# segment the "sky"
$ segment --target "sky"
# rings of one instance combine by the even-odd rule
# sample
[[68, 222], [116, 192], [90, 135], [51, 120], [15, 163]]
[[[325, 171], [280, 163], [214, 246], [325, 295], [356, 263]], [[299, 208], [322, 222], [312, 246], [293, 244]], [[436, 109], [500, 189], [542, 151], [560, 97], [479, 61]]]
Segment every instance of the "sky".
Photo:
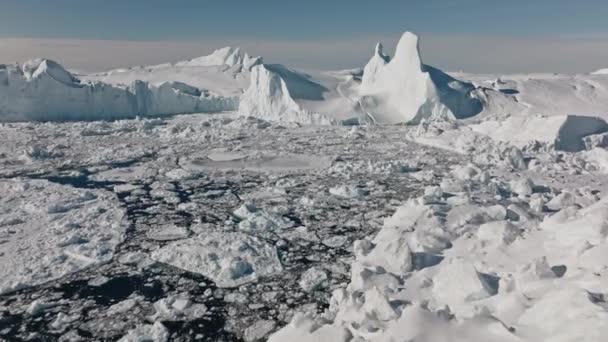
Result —
[[264, 56], [266, 60], [309, 69], [336, 69], [362, 66], [370, 56], [377, 41], [383, 41], [389, 54], [402, 31], [413, 31], [421, 36], [421, 50], [425, 62], [447, 70], [487, 73], [538, 72], [588, 72], [608, 65], [608, 1], [600, 0], [350, 0], [247, 0], [0, 0], [0, 64], [37, 57], [53, 58], [68, 68], [93, 71], [119, 67], [172, 62], [204, 55], [222, 46], [240, 46], [252, 54]]

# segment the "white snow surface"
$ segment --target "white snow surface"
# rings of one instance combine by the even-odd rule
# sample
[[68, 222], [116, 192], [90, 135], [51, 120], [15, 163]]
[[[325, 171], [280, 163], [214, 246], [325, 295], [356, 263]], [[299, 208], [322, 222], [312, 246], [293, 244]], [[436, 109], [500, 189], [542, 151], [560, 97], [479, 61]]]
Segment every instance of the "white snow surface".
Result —
[[0, 294], [47, 282], [80, 270], [110, 261], [117, 245], [122, 242], [128, 225], [125, 218], [125, 213], [112, 193], [99, 190], [81, 190], [40, 180], [25, 180], [16, 179], [0, 181], [0, 274]]

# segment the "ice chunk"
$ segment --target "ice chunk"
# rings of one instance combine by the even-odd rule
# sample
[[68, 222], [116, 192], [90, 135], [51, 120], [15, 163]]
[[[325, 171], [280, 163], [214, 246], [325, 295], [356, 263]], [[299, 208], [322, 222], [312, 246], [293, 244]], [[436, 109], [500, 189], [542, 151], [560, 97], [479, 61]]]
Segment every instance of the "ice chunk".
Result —
[[322, 269], [317, 267], [313, 267], [304, 272], [301, 277], [299, 283], [300, 287], [306, 292], [314, 291], [322, 288], [328, 286], [328, 277], [326, 271]]
[[453, 259], [449, 260], [444, 260], [439, 266], [439, 271], [433, 279], [433, 292], [436, 298], [442, 303], [449, 305], [450, 307], [457, 308], [461, 303], [483, 299], [494, 295], [498, 293], [498, 278], [490, 275], [479, 273], [472, 264], [460, 259]]
[[356, 198], [363, 197], [369, 194], [369, 192], [362, 188], [358, 186], [352, 185], [341, 185], [339, 186], [333, 187], [329, 189], [329, 193], [335, 196], [345, 198]]
[[269, 276], [281, 272], [282, 267], [274, 247], [257, 238], [242, 233], [220, 233], [212, 232], [200, 236], [172, 243], [153, 252], [152, 259], [181, 268], [188, 271], [201, 274], [211, 279], [220, 287], [235, 287], [256, 280], [260, 277]]
[[497, 222], [492, 222], [481, 225], [478, 229], [477, 236], [481, 241], [485, 241], [508, 245], [512, 243], [518, 237], [520, 233], [520, 229], [508, 221], [495, 221]]
[[291, 227], [295, 224], [292, 221], [284, 217], [268, 212], [256, 207], [253, 203], [245, 203], [234, 212], [234, 215], [242, 220], [239, 224], [239, 229], [246, 231], [266, 231], [279, 230]]
[[156, 319], [175, 321], [182, 320], [194, 320], [202, 318], [207, 311], [207, 307], [203, 304], [193, 302], [190, 298], [182, 296], [173, 296], [161, 299], [153, 304], [156, 311]]
[[188, 229], [181, 227], [173, 225], [166, 225], [164, 226], [156, 227], [147, 233], [147, 237], [152, 240], [163, 241], [169, 241], [183, 239], [188, 237], [189, 233]]
[[169, 340], [169, 332], [163, 324], [159, 322], [156, 322], [152, 325], [146, 324], [138, 326], [129, 332], [118, 341], [120, 342], [165, 342]]
[[272, 320], [259, 320], [254, 323], [245, 329], [243, 339], [247, 342], [252, 342], [261, 340], [274, 330], [276, 326], [276, 322]]

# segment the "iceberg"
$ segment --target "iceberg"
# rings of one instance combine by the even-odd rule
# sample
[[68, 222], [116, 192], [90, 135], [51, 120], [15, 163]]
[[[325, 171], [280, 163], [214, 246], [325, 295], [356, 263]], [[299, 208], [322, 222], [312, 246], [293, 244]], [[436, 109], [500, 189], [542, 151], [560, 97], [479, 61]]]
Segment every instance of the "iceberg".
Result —
[[359, 101], [362, 109], [377, 123], [387, 124], [406, 123], [418, 124], [424, 119], [442, 120], [449, 119], [464, 119], [480, 113], [483, 109], [483, 103], [476, 95], [474, 85], [457, 80], [437, 69], [423, 64], [419, 53], [419, 39], [415, 34], [407, 32], [402, 35], [396, 49], [395, 55], [392, 59], [383, 54], [381, 43], [377, 45], [374, 54], [364, 69], [360, 90], [360, 96]]

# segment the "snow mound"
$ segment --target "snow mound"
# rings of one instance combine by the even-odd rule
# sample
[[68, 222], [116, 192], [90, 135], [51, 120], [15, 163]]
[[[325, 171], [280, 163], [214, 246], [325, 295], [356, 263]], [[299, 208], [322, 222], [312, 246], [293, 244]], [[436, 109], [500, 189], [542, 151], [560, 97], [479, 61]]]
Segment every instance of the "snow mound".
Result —
[[[277, 66], [270, 67], [265, 65], [258, 65], [253, 68], [251, 74], [251, 83], [249, 87], [242, 96], [239, 107], [239, 111], [242, 115], [258, 117], [266, 120], [296, 122], [306, 124], [331, 124], [335, 121], [322, 114], [316, 113], [303, 109], [294, 99], [286, 81], [280, 74], [272, 70], [278, 70]], [[291, 84], [296, 83], [297, 74], [291, 73]]]
[[40, 180], [16, 180], [0, 180], [0, 242], [0, 294], [43, 283], [89, 267], [110, 261], [113, 257], [116, 246], [123, 241], [125, 232], [128, 226], [124, 211], [112, 193], [98, 190], [81, 190]]
[[282, 268], [275, 248], [255, 237], [239, 233], [209, 233], [204, 235], [185, 240], [174, 242], [151, 253], [153, 259], [188, 271], [201, 274], [213, 280], [218, 287], [237, 287], [243, 284], [256, 280], [260, 277], [269, 276], [281, 272]]
[[522, 147], [534, 141], [544, 143], [553, 147], [558, 150], [570, 152], [578, 152], [586, 149], [585, 137], [601, 133], [608, 131], [608, 123], [601, 118], [586, 116], [568, 115], [547, 117], [538, 115], [536, 116], [512, 116], [502, 121], [496, 120], [489, 120], [470, 127], [475, 131], [489, 136], [496, 140], [508, 142], [516, 146]]
[[225, 47], [214, 51], [211, 55], [196, 58], [189, 61], [176, 63], [176, 66], [191, 66], [195, 67], [206, 66], [219, 66], [226, 65], [231, 67], [236, 66], [241, 66], [247, 70], [251, 70], [255, 66], [263, 63], [262, 57], [253, 57], [243, 51], [239, 48]]
[[82, 83], [57, 63], [49, 60], [40, 59], [27, 62], [22, 65], [0, 65], [0, 121], [28, 121], [32, 120], [45, 121], [88, 120], [111, 119], [146, 116], [209, 112], [228, 110], [235, 110], [238, 106], [238, 98], [230, 97], [211, 96], [191, 86], [178, 82], [164, 82], [157, 86], [141, 81], [134, 81], [129, 86], [111, 85], [98, 82]]
[[420, 56], [418, 36], [406, 31], [401, 38], [396, 49], [395, 55], [391, 60], [383, 54], [381, 44], [377, 45], [374, 55], [365, 67], [360, 89], [360, 97], [359, 101], [362, 109], [377, 123], [387, 124], [404, 123], [418, 123], [424, 119], [461, 119], [473, 116], [482, 111], [483, 107], [482, 103], [475, 94], [476, 87], [471, 84], [459, 81], [444, 73], [439, 70], [423, 64]]

